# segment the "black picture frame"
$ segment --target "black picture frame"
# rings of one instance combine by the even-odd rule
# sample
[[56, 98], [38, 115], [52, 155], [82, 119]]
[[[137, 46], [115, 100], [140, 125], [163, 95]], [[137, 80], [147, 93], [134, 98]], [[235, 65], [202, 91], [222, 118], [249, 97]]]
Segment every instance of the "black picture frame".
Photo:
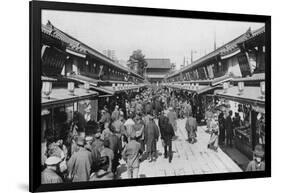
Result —
[[[149, 185], [206, 181], [243, 179], [248, 178], [262, 178], [271, 176], [271, 89], [271, 17], [264, 15], [253, 15], [243, 14], [223, 13], [209, 12], [178, 10], [135, 7], [114, 6], [102, 5], [57, 2], [37, 1], [29, 1], [30, 21], [30, 72], [30, 97], [29, 101], [30, 107], [30, 111], [29, 120], [30, 124], [29, 165], [29, 192], [48, 191], [75, 190], [81, 189], [100, 188]], [[136, 179], [129, 179], [109, 181], [102, 181], [93, 183], [87, 182], [55, 184], [42, 185], [40, 182], [41, 171], [40, 173], [40, 128], [40, 123], [41, 101], [40, 74], [41, 70], [40, 59], [41, 20], [41, 19], [41, 10], [60, 10], [71, 11], [126, 14], [137, 15], [188, 18], [223, 20], [234, 21], [265, 22], [266, 44], [266, 54], [265, 58], [266, 62], [266, 103], [265, 108], [266, 112], [266, 141], [268, 142], [265, 148], [265, 154], [266, 170], [261, 172], [226, 173], [198, 175], [165, 177], [146, 178]]]

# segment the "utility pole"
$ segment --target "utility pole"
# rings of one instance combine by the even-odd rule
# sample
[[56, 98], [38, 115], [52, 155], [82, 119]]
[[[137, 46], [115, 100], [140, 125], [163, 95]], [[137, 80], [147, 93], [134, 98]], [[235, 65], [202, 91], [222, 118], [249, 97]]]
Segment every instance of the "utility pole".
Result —
[[191, 54], [190, 58], [191, 62], [190, 65], [193, 61], [193, 54], [198, 53], [196, 51], [191, 49], [191, 50], [190, 56]]
[[215, 51], [217, 46], [216, 45], [216, 29], [214, 32], [214, 49]]

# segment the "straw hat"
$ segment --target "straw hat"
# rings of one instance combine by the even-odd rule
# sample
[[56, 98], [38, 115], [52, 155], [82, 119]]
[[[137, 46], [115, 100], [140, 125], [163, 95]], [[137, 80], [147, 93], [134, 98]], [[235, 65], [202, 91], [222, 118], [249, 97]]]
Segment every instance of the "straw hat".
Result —
[[97, 138], [97, 139], [101, 137], [101, 133], [99, 132], [95, 134], [95, 138]]
[[263, 157], [264, 155], [264, 151], [262, 145], [259, 144], [255, 146], [255, 148], [254, 152], [253, 152], [255, 156], [259, 157]]
[[62, 161], [61, 160], [60, 158], [55, 156], [52, 156], [48, 158], [47, 159], [45, 162], [46, 165], [49, 166], [53, 166], [58, 164]]

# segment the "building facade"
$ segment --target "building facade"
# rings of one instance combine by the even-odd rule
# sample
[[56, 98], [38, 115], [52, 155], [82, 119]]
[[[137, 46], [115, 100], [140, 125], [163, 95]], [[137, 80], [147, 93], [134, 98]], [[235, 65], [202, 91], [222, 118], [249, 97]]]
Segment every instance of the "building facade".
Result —
[[172, 67], [171, 68], [171, 64], [170, 59], [154, 59], [150, 58], [152, 59], [146, 59], [147, 65], [147, 66], [145, 70], [145, 75], [149, 82], [152, 83], [158, 83], [162, 82], [166, 74], [170, 72]]

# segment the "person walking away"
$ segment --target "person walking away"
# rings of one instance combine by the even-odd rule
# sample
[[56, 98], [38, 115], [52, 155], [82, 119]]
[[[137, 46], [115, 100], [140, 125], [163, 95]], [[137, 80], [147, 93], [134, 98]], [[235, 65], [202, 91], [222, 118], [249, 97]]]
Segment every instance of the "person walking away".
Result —
[[230, 110], [227, 117], [225, 121], [226, 135], [226, 145], [230, 147], [232, 147], [233, 131], [232, 113], [232, 111]]
[[41, 176], [41, 183], [44, 184], [62, 183], [64, 183], [63, 182], [62, 178], [58, 175], [59, 165], [61, 161], [61, 159], [55, 156], [50, 156], [52, 157], [47, 158], [45, 162], [46, 168], [42, 171]]
[[159, 98], [156, 98], [155, 103], [155, 113], [157, 118], [159, 116], [161, 111], [162, 111], [162, 108]]
[[113, 151], [114, 155], [114, 157], [112, 161], [112, 170], [113, 174], [115, 174], [118, 166], [119, 165], [119, 161], [121, 157], [122, 149], [122, 145], [121, 140], [116, 134], [113, 130], [112, 132], [112, 136], [111, 134], [108, 139], [109, 143], [109, 148]]
[[72, 182], [76, 182], [87, 181], [89, 180], [92, 164], [93, 163], [92, 158], [91, 152], [90, 152], [84, 148], [85, 142], [84, 138], [80, 136], [77, 139], [78, 151], [72, 155], [68, 162], [68, 170], [69, 174], [68, 177]]
[[153, 158], [156, 158], [156, 152], [157, 152], [156, 148], [156, 144], [158, 140], [159, 136], [159, 130], [151, 115], [148, 115], [149, 120], [147, 126], [145, 127], [144, 134], [144, 138], [148, 155], [148, 159], [150, 163], [151, 162], [156, 159]]
[[253, 153], [253, 160], [249, 162], [248, 167], [247, 165], [246, 171], [264, 171], [265, 169], [265, 163], [263, 159], [264, 157], [264, 150], [261, 144], [259, 144], [255, 146], [255, 149]]
[[225, 122], [224, 113], [225, 112], [221, 111], [218, 117], [219, 129], [219, 145], [224, 145], [225, 143]]
[[187, 132], [188, 138], [188, 142], [192, 144], [194, 144], [196, 141], [196, 136], [197, 126], [197, 122], [195, 118], [191, 116], [188, 116], [186, 120], [186, 122], [185, 127]]
[[135, 135], [135, 132], [134, 127], [135, 123], [133, 119], [133, 114], [129, 114], [128, 117], [128, 118], [124, 124], [125, 128], [126, 135], [127, 141], [130, 140], [130, 136], [133, 135]]
[[108, 139], [107, 139], [104, 141], [104, 145], [101, 151], [101, 157], [107, 156], [109, 159], [109, 163], [108, 170], [106, 171], [111, 172], [112, 172], [112, 168], [114, 157], [114, 153], [112, 149], [110, 149], [110, 143]]
[[[217, 152], [218, 146], [218, 140], [219, 132], [219, 128], [216, 118], [212, 119], [212, 120], [210, 124], [210, 130], [211, 128], [210, 132], [211, 136], [210, 134], [210, 139], [207, 147], [211, 149], [212, 149]], [[216, 115], [213, 116], [216, 117]]]
[[111, 118], [112, 122], [113, 122], [119, 118], [120, 110], [119, 112], [119, 107], [120, 106], [116, 105], [114, 111], [112, 113]]
[[192, 115], [193, 111], [192, 113], [192, 107], [189, 101], [187, 101], [187, 103], [185, 111], [185, 115], [187, 118], [188, 115]]
[[103, 141], [101, 139], [101, 133], [96, 133], [95, 135], [95, 139], [92, 144], [92, 149], [97, 149], [100, 153], [103, 147]]
[[111, 134], [112, 136], [112, 132], [110, 128], [111, 127], [110, 122], [106, 122], [104, 125], [104, 130], [103, 130], [101, 135], [101, 139], [104, 140], [108, 139]]
[[172, 139], [175, 135], [172, 125], [169, 123], [169, 119], [162, 114], [161, 117], [161, 122], [159, 118], [159, 128], [160, 130], [162, 143], [164, 144], [164, 158], [169, 158], [169, 163], [171, 163], [172, 159]]
[[114, 174], [112, 172], [108, 171], [109, 162], [109, 158], [106, 156], [104, 157], [102, 157], [99, 159], [98, 166], [99, 169], [97, 170], [95, 170], [95, 172], [91, 174], [89, 182], [90, 181], [96, 181], [113, 180], [114, 178]]
[[[112, 124], [113, 129], [114, 127], [114, 133], [120, 138], [121, 142], [124, 142], [124, 138], [126, 137], [126, 132], [125, 127], [123, 122], [124, 118], [124, 117], [123, 113], [120, 113], [119, 119], [115, 121]], [[123, 145], [122, 146], [123, 148]]]
[[133, 135], [131, 136], [130, 137], [130, 141], [126, 145], [122, 153], [122, 156], [125, 161], [126, 161], [127, 165], [128, 178], [130, 179], [133, 178], [138, 178], [138, 174], [139, 170], [140, 162], [139, 160], [142, 153], [141, 149], [141, 145], [137, 142], [135, 136]]
[[169, 120], [169, 122], [172, 126], [175, 132], [177, 131], [177, 123], [176, 119], [177, 121], [177, 116], [175, 111], [174, 111], [173, 107], [170, 107], [169, 110], [168, 114], [167, 115], [167, 116]]

